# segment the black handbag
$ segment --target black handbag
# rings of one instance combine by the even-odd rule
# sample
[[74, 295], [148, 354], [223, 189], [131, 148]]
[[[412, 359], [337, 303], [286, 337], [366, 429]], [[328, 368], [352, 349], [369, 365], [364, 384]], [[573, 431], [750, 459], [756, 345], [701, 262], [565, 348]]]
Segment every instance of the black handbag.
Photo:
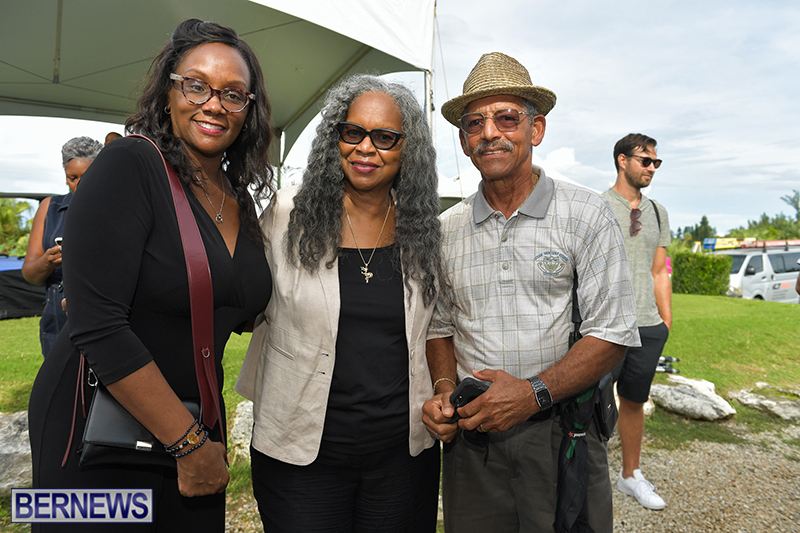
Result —
[[[176, 460], [166, 452], [164, 446], [121, 405], [107, 390], [102, 384], [97, 383], [95, 392], [87, 418], [82, 447], [78, 451], [80, 455], [79, 466], [91, 466], [127, 464], [132, 465], [152, 465], [176, 468]], [[200, 419], [200, 404], [195, 401], [183, 401], [184, 405], [196, 419]]]
[[[212, 429], [221, 419], [219, 396], [213, 352], [213, 295], [210, 272], [204, 246], [187, 199], [179, 180], [162, 156], [174, 202], [189, 279], [195, 369], [200, 395], [200, 401], [182, 401], [190, 413], [208, 429]], [[160, 442], [114, 398], [100, 382], [95, 379], [88, 384], [96, 389], [88, 414], [82, 442], [78, 449], [80, 466], [120, 465], [152, 465], [176, 468], [177, 463]], [[79, 368], [79, 386], [76, 390], [73, 418], [73, 430], [77, 414], [79, 391], [82, 398], [85, 369], [88, 367], [82, 353]], [[67, 451], [62, 462], [63, 467], [66, 463], [73, 436], [71, 431]], [[139, 135], [132, 135], [146, 140], [158, 148], [150, 139]], [[88, 368], [88, 378], [94, 375]], [[201, 409], [201, 405], [206, 405], [207, 409]]]

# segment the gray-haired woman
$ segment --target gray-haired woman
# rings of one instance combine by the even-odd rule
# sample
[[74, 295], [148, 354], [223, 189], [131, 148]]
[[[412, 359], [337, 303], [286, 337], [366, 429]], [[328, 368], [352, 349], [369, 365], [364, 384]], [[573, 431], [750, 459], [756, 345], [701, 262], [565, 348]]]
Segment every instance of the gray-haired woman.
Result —
[[57, 335], [66, 322], [66, 313], [60, 305], [63, 298], [61, 242], [67, 210], [74, 193], [83, 175], [104, 146], [93, 139], [84, 136], [71, 139], [62, 146], [62, 162], [66, 177], [66, 183], [70, 192], [65, 195], [54, 196], [46, 198], [41, 202], [34, 217], [25, 259], [22, 268], [23, 277], [33, 285], [46, 285], [46, 298], [40, 325], [40, 340], [43, 356], [47, 355]]
[[356, 75], [329, 92], [300, 188], [280, 189], [261, 219], [274, 281], [273, 299], [258, 320], [236, 389], [254, 402], [255, 426], [251, 453], [254, 490], [266, 531], [436, 531], [439, 450], [421, 422], [421, 405], [432, 392], [425, 354], [427, 326], [443, 281], [435, 154], [425, 116], [410, 90], [369, 75]]

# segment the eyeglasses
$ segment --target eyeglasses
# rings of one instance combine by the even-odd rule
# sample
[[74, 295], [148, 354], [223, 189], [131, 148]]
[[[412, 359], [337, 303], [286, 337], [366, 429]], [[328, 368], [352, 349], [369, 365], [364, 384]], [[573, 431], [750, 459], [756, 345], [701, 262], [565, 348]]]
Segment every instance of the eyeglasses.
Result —
[[641, 160], [641, 163], [644, 168], [648, 168], [652, 163], [657, 170], [662, 164], [662, 159], [654, 159], [649, 157], [645, 157], [636, 155], [630, 155], [627, 157], [633, 157]]
[[630, 235], [635, 236], [641, 230], [643, 226], [641, 221], [639, 220], [642, 215], [642, 211], [637, 208], [631, 209], [630, 219], [631, 217]]
[[511, 132], [516, 131], [521, 119], [520, 115], [530, 114], [512, 108], [508, 109], [495, 110], [492, 114], [477, 113], [479, 112], [465, 114], [460, 118], [461, 129], [468, 134], [476, 134], [482, 130], [487, 119], [492, 119], [498, 130], [505, 132]]
[[250, 100], [254, 100], [255, 95], [246, 91], [235, 88], [226, 88], [219, 90], [211, 88], [209, 84], [202, 80], [196, 78], [186, 77], [173, 73], [168, 77], [172, 80], [181, 82], [181, 88], [186, 100], [193, 104], [201, 105], [210, 100], [214, 95], [218, 96], [221, 105], [227, 112], [236, 113], [240, 112], [246, 108]]
[[381, 150], [391, 150], [405, 135], [400, 132], [388, 129], [375, 129], [368, 131], [362, 126], [354, 123], [346, 122], [340, 122], [335, 127], [339, 134], [342, 141], [348, 144], [355, 145], [359, 145], [368, 134], [374, 147]]

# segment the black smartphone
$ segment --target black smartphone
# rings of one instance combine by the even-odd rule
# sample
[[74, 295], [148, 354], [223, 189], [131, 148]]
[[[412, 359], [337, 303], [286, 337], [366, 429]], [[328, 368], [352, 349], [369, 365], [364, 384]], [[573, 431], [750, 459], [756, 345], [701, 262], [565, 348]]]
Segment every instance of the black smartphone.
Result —
[[456, 409], [454, 416], [447, 423], [456, 423], [461, 417], [458, 413], [457, 409], [466, 405], [482, 394], [488, 389], [490, 385], [486, 383], [471, 377], [465, 377], [459, 384], [455, 390], [451, 393], [450, 402]]

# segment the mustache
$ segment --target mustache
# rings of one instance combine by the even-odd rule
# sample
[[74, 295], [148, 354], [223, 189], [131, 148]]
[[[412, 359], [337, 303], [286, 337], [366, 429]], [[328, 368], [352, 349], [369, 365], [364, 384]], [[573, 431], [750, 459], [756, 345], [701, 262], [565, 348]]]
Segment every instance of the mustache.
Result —
[[484, 142], [480, 144], [473, 149], [473, 155], [479, 155], [485, 151], [490, 151], [499, 149], [503, 149], [509, 151], [513, 151], [513, 145], [510, 141], [500, 140], [495, 140], [490, 142]]

